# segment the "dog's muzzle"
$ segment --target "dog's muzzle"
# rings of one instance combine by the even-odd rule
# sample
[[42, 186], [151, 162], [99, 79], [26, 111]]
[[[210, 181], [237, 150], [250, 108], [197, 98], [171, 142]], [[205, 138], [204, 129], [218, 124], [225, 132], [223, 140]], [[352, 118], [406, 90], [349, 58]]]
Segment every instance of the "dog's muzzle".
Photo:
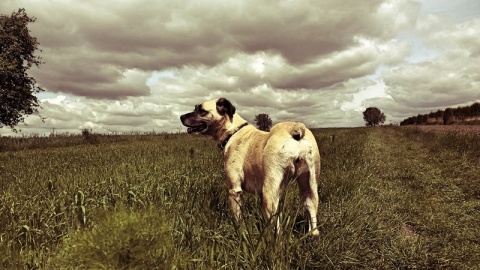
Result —
[[208, 126], [205, 122], [201, 121], [202, 122], [191, 123], [191, 119], [190, 114], [185, 114], [180, 117], [182, 124], [188, 128], [187, 131], [187, 133], [191, 134], [192, 133], [200, 133], [206, 130]]

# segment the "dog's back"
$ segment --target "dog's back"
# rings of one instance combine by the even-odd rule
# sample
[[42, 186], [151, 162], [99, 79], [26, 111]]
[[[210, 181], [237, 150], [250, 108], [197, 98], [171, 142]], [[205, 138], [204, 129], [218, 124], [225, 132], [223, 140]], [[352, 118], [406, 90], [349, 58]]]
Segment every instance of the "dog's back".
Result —
[[[279, 162], [288, 166], [283, 172], [288, 173], [282, 178], [295, 178], [305, 173], [314, 172], [317, 179], [319, 178], [320, 166], [320, 156], [317, 144], [313, 134], [302, 122], [285, 122], [274, 125], [270, 132], [270, 139], [268, 140], [273, 142], [270, 146], [267, 144], [264, 150], [264, 159], [271, 159], [270, 156], [282, 157], [284, 159]], [[291, 179], [283, 179], [287, 181]]]

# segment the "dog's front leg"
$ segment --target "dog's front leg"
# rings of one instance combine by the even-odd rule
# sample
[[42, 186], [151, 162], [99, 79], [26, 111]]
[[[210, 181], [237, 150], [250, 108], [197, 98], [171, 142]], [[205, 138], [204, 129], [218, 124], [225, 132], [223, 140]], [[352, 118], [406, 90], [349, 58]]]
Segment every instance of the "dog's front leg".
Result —
[[233, 212], [234, 217], [237, 222], [240, 221], [241, 217], [241, 200], [242, 190], [234, 189], [230, 189], [229, 192], [229, 204], [231, 208], [232, 214]]

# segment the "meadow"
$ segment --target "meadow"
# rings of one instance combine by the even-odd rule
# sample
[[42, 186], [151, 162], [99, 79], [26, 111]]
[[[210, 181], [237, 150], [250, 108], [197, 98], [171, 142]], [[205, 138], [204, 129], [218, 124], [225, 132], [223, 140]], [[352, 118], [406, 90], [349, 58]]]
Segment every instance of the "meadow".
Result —
[[307, 225], [294, 181], [288, 188], [278, 214], [284, 233], [277, 235], [271, 223], [263, 217], [259, 207], [259, 199], [252, 195], [246, 195], [243, 221], [239, 224], [234, 223], [228, 207], [221, 152], [212, 142], [201, 137], [184, 134], [141, 134], [106, 136], [92, 134], [88, 137], [79, 135], [19, 138], [0, 138], [0, 269], [480, 269], [480, 134], [466, 131], [441, 132], [413, 127], [379, 127], [375, 128], [314, 129], [322, 157], [319, 220], [320, 237], [312, 237], [305, 233]]

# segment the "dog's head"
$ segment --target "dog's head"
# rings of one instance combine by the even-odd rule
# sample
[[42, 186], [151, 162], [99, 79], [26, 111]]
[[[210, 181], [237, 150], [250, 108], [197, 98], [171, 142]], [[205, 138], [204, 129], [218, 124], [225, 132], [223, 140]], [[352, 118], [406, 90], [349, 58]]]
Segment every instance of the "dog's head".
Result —
[[218, 132], [226, 128], [227, 123], [232, 122], [232, 120], [236, 110], [230, 101], [224, 98], [221, 98], [204, 102], [195, 106], [194, 111], [183, 115], [180, 118], [183, 125], [188, 127], [187, 132], [190, 133], [196, 133], [218, 137]]

